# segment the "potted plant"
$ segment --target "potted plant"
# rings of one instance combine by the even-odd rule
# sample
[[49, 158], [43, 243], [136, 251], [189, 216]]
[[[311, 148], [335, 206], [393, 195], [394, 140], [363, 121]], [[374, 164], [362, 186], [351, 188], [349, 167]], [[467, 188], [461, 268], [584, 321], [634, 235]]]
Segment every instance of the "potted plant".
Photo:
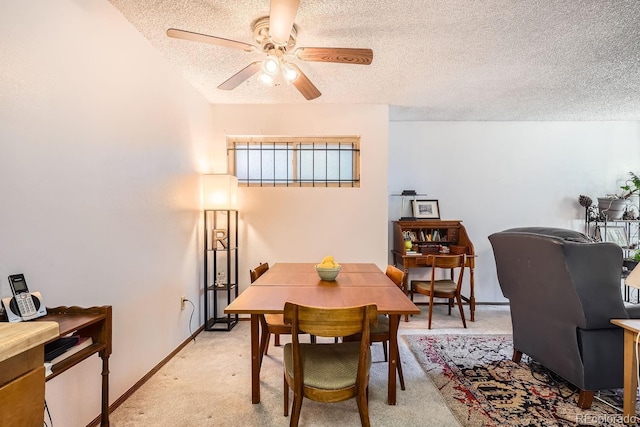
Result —
[[623, 266], [627, 268], [630, 271], [634, 269], [640, 261], [640, 250], [636, 250], [633, 254], [628, 257], [623, 259]]
[[600, 212], [604, 217], [604, 219], [620, 219], [627, 209], [628, 199], [635, 194], [640, 194], [640, 178], [634, 172], [629, 172], [630, 178], [626, 180], [624, 185], [619, 188], [623, 191], [619, 194], [609, 194], [604, 197], [598, 197], [598, 207]]
[[636, 194], [640, 194], [640, 178], [634, 172], [629, 172], [630, 178], [626, 180], [625, 185], [620, 187], [623, 191], [622, 198], [627, 199]]

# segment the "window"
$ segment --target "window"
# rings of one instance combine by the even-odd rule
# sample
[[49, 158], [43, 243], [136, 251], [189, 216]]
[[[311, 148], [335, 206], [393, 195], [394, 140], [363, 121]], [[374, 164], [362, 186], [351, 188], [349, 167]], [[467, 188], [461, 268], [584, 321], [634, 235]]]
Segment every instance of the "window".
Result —
[[257, 136], [228, 136], [227, 139], [229, 166], [230, 173], [237, 176], [239, 185], [250, 186], [306, 186], [337, 187], [359, 187], [359, 136], [303, 137]]

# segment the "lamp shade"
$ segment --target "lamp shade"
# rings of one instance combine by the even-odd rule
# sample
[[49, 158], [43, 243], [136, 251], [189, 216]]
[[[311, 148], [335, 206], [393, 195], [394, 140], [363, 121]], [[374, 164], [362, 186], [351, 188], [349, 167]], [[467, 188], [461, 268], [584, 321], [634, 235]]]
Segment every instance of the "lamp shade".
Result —
[[203, 191], [203, 208], [206, 210], [237, 210], [237, 195], [238, 181], [236, 176], [227, 174], [207, 174], [202, 176], [203, 181], [202, 185]]

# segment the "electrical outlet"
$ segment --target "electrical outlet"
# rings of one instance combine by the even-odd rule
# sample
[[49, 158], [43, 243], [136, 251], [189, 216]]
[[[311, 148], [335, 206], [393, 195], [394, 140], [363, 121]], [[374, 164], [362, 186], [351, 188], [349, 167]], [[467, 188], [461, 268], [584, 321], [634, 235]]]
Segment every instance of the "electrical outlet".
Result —
[[181, 310], [184, 310], [185, 306], [185, 301], [188, 299], [184, 296], [182, 296], [181, 299]]

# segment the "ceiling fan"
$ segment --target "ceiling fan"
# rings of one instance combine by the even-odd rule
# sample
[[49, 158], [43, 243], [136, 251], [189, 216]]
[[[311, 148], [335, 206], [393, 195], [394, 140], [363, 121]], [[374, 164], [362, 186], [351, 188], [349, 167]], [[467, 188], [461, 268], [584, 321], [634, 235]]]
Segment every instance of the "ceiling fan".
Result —
[[238, 41], [172, 28], [168, 29], [166, 33], [169, 37], [240, 49], [247, 52], [262, 51], [267, 55], [264, 60], [251, 63], [217, 87], [223, 90], [232, 90], [255, 74], [260, 70], [260, 80], [268, 84], [273, 84], [280, 76], [288, 83], [293, 84], [296, 88], [308, 101], [319, 97], [321, 93], [296, 64], [286, 60], [293, 56], [303, 61], [320, 62], [328, 62], [365, 65], [371, 64], [374, 52], [370, 49], [305, 47], [295, 48], [297, 39], [297, 29], [294, 23], [300, 0], [270, 0], [270, 15], [257, 19], [253, 24], [253, 30], [254, 38], [258, 46]]

